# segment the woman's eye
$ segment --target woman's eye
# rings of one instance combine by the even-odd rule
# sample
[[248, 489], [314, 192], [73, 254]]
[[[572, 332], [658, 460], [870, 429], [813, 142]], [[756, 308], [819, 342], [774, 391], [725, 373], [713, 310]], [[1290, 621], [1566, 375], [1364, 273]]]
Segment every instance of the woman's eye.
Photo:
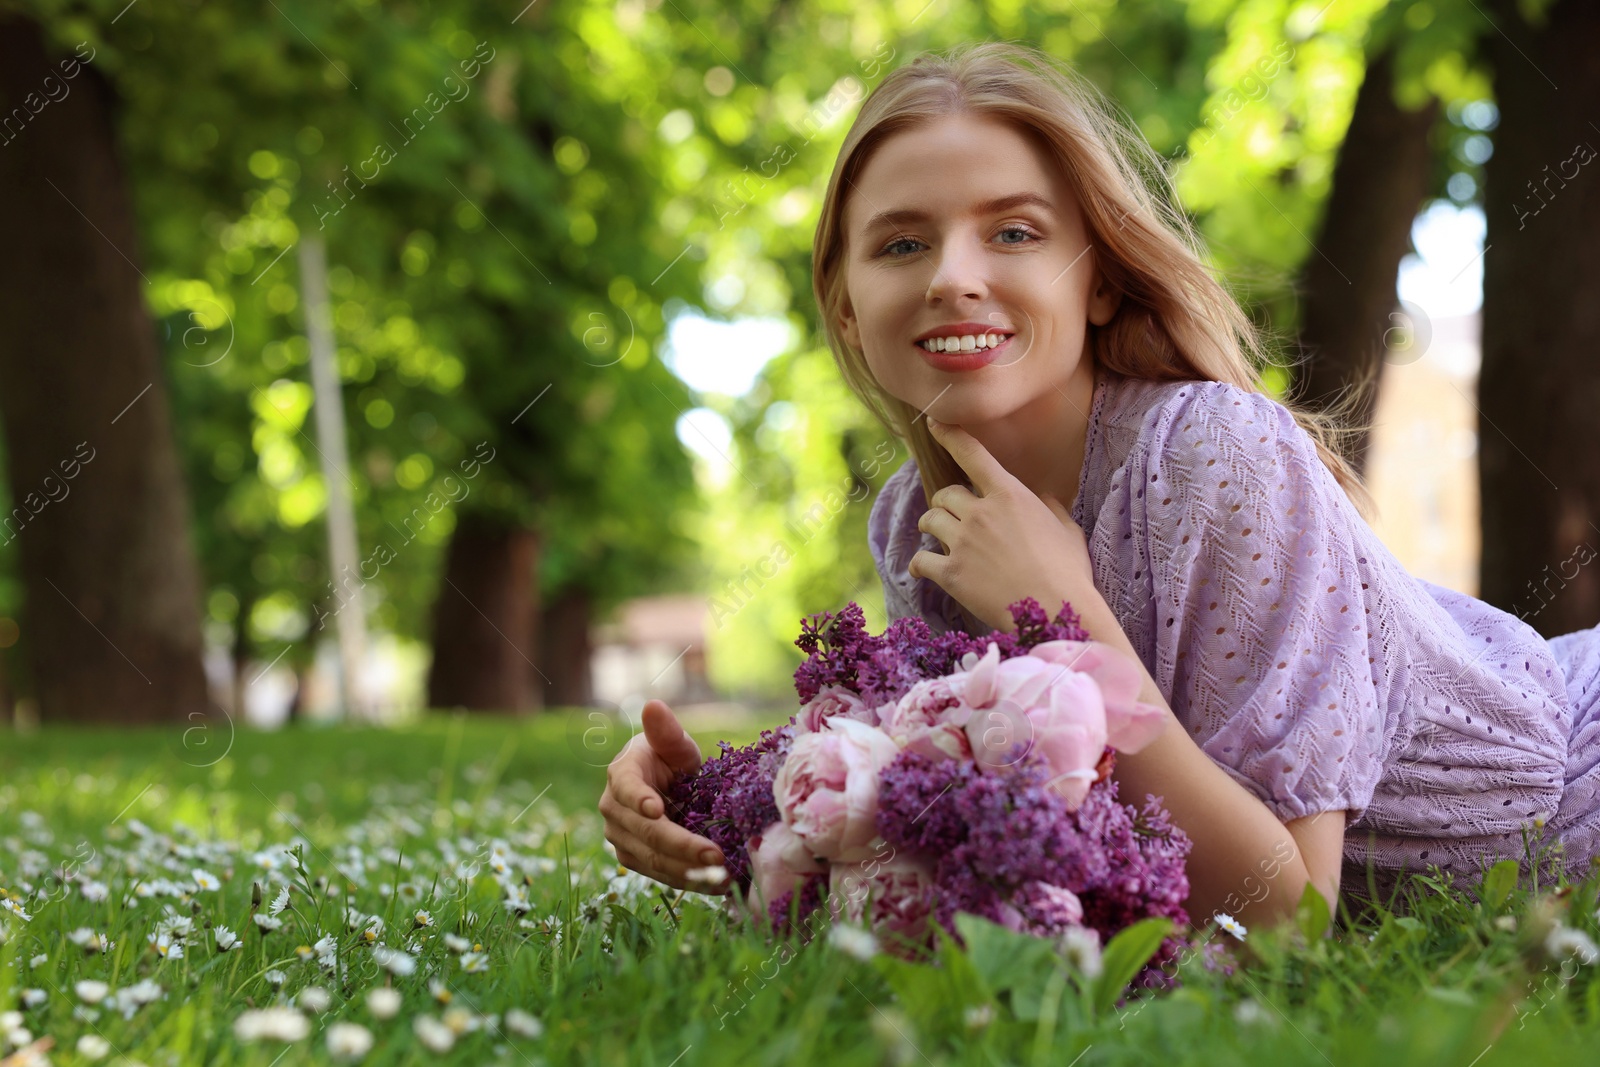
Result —
[[[921, 241], [908, 237], [903, 237], [890, 242], [881, 249], [877, 256], [888, 256], [900, 258], [913, 254]], [[1002, 240], [998, 243], [1005, 245], [1018, 246], [1039, 239], [1039, 235], [1028, 228], [1018, 225], [1012, 225], [1004, 228], [995, 236], [1000, 237], [1015, 235], [1024, 239], [1018, 240]], [[901, 246], [913, 246], [900, 251], [895, 250]]]
[[[1024, 227], [1018, 226], [1009, 226], [1002, 230], [1000, 235], [1015, 234], [1031, 238], [1038, 236], [1030, 230]], [[1027, 243], [1023, 241], [1002, 241], [1003, 244], [1016, 244]]]

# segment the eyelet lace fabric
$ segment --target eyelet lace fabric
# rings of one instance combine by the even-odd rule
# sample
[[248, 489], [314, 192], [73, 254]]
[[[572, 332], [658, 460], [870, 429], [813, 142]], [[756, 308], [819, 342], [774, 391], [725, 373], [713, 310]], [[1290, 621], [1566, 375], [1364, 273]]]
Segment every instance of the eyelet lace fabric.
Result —
[[[1539, 845], [1560, 845], [1541, 870], [1581, 877], [1600, 850], [1600, 626], [1547, 640], [1509, 612], [1410, 575], [1356, 510], [1289, 411], [1269, 397], [1224, 382], [1135, 380], [1101, 367], [1095, 390], [1083, 471], [1071, 512], [1088, 539], [1096, 584], [1177, 717], [1204, 752], [1284, 821], [1322, 812], [1349, 811], [1341, 887], [1356, 895], [1389, 889], [1399, 871], [1440, 867], [1472, 886], [1480, 869], [1502, 858], [1518, 859], [1527, 873]], [[937, 539], [915, 527], [926, 506], [914, 460], [908, 460], [889, 480], [872, 507], [868, 535], [890, 618], [921, 615], [938, 633], [961, 624], [956, 604], [939, 586], [906, 572], [916, 550], [943, 551]]]

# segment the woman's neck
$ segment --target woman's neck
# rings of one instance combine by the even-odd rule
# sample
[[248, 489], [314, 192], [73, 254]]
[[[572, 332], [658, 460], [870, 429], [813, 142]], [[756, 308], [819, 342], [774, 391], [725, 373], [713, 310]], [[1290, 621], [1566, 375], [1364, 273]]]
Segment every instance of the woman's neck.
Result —
[[1089, 422], [1099, 370], [1092, 358], [1083, 358], [1065, 385], [1049, 390], [1029, 404], [1002, 419], [965, 426], [1005, 468], [1038, 496], [1052, 496], [1069, 510], [1075, 498], [1085, 458]]

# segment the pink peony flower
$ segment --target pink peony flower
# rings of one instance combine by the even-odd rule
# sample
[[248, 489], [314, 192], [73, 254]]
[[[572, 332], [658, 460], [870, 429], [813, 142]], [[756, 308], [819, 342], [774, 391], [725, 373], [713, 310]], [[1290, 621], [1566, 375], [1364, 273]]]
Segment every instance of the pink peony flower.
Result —
[[933, 758], [971, 759], [974, 754], [963, 727], [970, 713], [952, 689], [946, 676], [917, 682], [899, 701], [883, 708], [882, 728], [901, 748]]
[[891, 946], [887, 935], [896, 935], [921, 945], [928, 945], [934, 911], [934, 870], [932, 862], [904, 855], [894, 855], [891, 850], [889, 858], [875, 857], [861, 862], [831, 865], [828, 893], [830, 911], [836, 921], [842, 917], [854, 922], [865, 921], [873, 932], [886, 939], [886, 948]]
[[747, 850], [752, 859], [752, 907], [760, 914], [765, 914], [771, 904], [785, 893], [798, 888], [807, 874], [824, 872], [827, 866], [815, 858], [802, 840], [779, 820], [748, 842]]
[[871, 857], [876, 836], [878, 773], [900, 754], [900, 748], [884, 731], [845, 716], [828, 718], [822, 731], [798, 735], [774, 781], [774, 795], [781, 819], [815, 855], [833, 862], [853, 862]]
[[1150, 742], [1166, 724], [1165, 710], [1136, 701], [1140, 681], [1137, 668], [1113, 648], [1094, 642], [1053, 641], [1036, 646], [1028, 655], [1001, 660], [995, 643], [964, 672], [950, 676], [950, 685], [969, 712], [965, 728], [976, 762], [992, 770], [1013, 762], [1017, 743], [1044, 756], [1053, 774], [1050, 786], [1076, 808], [1097, 776], [1096, 768], [1107, 745], [1132, 753]]
[[1135, 753], [1155, 739], [1167, 725], [1169, 715], [1164, 708], [1137, 700], [1143, 684], [1139, 666], [1125, 654], [1104, 643], [1058, 640], [1040, 643], [1029, 652], [1030, 656], [1065, 665], [1094, 679], [1100, 687], [1106, 718], [1108, 745], [1121, 752]]
[[797, 731], [801, 733], [814, 733], [821, 730], [827, 720], [840, 715], [857, 720], [872, 726], [879, 726], [878, 711], [867, 706], [854, 692], [833, 684], [824, 688], [802, 706], [796, 716]]

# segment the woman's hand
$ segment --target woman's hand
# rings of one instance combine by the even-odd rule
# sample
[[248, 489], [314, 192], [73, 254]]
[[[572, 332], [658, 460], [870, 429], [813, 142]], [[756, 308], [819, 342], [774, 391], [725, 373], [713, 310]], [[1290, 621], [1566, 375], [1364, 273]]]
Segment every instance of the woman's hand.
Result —
[[977, 494], [958, 484], [936, 491], [928, 509], [918, 520], [918, 530], [933, 534], [946, 548], [945, 555], [921, 549], [910, 559], [909, 574], [931, 579], [982, 621], [1002, 631], [1014, 626], [1008, 609], [1011, 603], [1032, 595], [1052, 618], [1063, 600], [1088, 597], [1095, 589], [1086, 536], [1061, 501], [1038, 496], [1003, 467], [976, 438], [959, 427], [928, 419], [929, 430], [969, 476]]
[[710, 893], [725, 893], [730, 883], [715, 885], [688, 880], [687, 871], [724, 864], [724, 857], [715, 844], [666, 818], [663, 792], [676, 777], [696, 770], [702, 763], [701, 751], [663, 701], [649, 700], [641, 711], [642, 733], [633, 737], [607, 768], [607, 783], [597, 807], [605, 820], [605, 839], [613, 845], [621, 865], [675, 888]]

